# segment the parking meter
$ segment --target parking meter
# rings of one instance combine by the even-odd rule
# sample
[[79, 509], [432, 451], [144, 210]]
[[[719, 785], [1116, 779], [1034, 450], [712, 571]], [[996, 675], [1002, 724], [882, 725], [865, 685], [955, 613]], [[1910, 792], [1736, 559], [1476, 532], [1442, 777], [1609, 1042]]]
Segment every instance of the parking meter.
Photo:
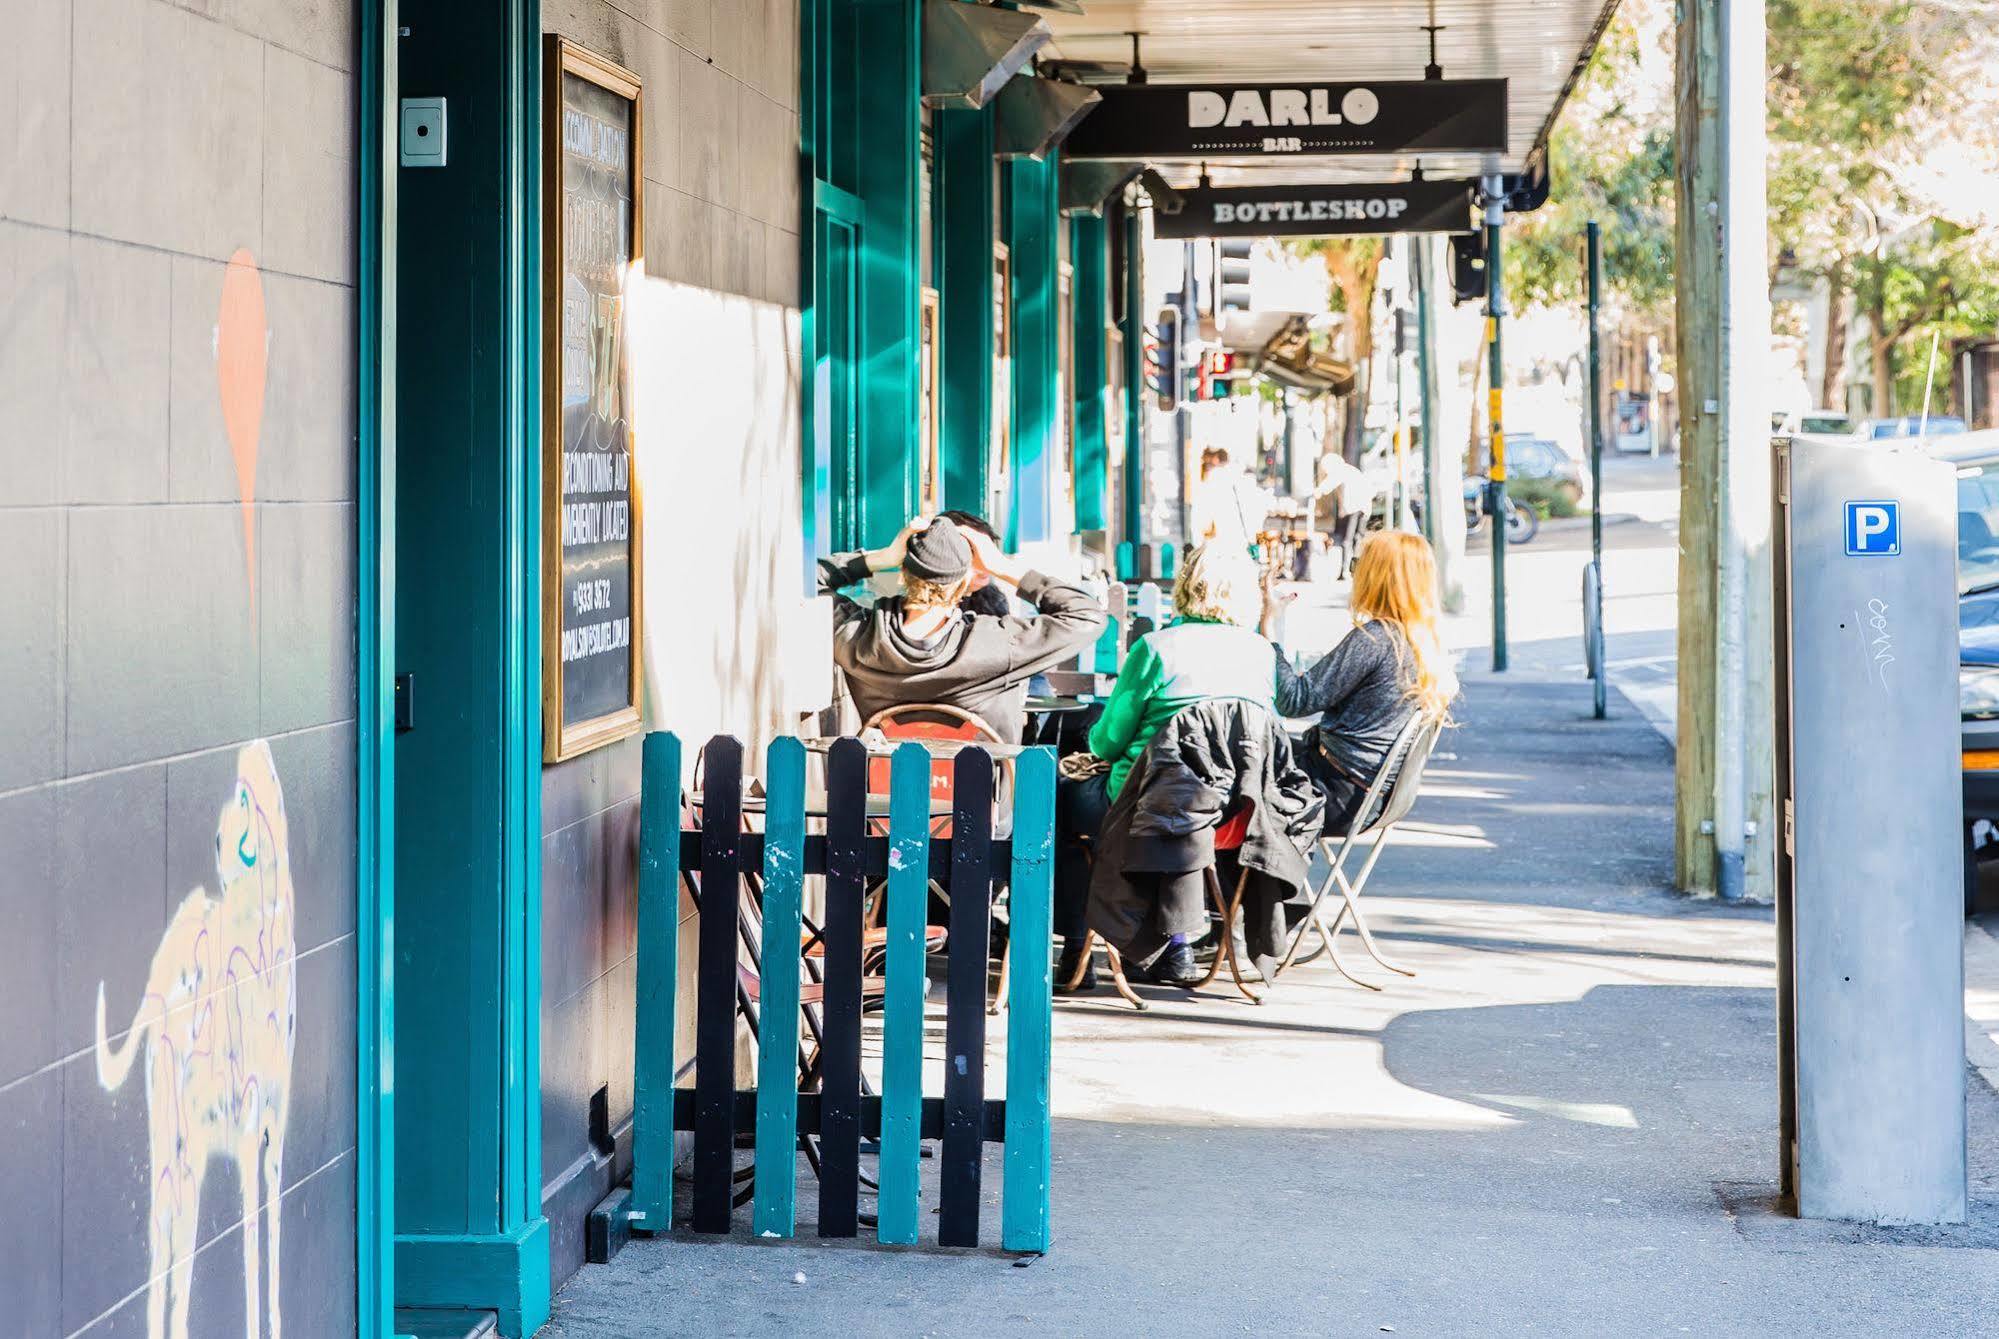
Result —
[[1963, 1010], [1962, 808], [1957, 693], [1958, 637], [1954, 469], [1918, 448], [1800, 437], [1775, 444], [1778, 810], [1784, 829], [1778, 860], [1779, 1007], [1784, 1189], [1803, 1217], [1911, 1224], [1963, 1222], [1967, 1212]]

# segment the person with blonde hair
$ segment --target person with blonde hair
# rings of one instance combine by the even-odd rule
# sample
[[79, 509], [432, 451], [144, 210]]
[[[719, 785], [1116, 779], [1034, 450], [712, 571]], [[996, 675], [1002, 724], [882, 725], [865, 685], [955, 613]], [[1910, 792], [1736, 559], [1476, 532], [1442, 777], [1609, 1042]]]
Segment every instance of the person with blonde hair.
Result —
[[[1058, 790], [1058, 818], [1065, 841], [1058, 862], [1054, 929], [1065, 939], [1056, 978], [1059, 988], [1082, 962], [1089, 877], [1078, 839], [1094, 839], [1112, 802], [1155, 734], [1174, 714], [1190, 704], [1217, 697], [1241, 698], [1272, 707], [1279, 659], [1273, 646], [1256, 628], [1263, 603], [1259, 569], [1246, 550], [1226, 541], [1200, 546], [1187, 555], [1174, 587], [1175, 622], [1138, 639], [1131, 647], [1101, 714], [1088, 736], [1089, 751], [1101, 764], [1086, 776], [1066, 775]], [[1173, 985], [1199, 979], [1190, 950], [1178, 942], [1149, 971], [1152, 980]], [[1085, 976], [1082, 988], [1094, 986], [1093, 972]]]
[[[1303, 765], [1327, 794], [1327, 832], [1346, 832], [1397, 735], [1415, 713], [1443, 720], [1458, 692], [1458, 679], [1441, 639], [1435, 559], [1430, 544], [1419, 535], [1391, 529], [1374, 535], [1363, 547], [1353, 567], [1350, 605], [1354, 625], [1338, 645], [1301, 674], [1293, 671], [1284, 655], [1277, 655], [1276, 707], [1285, 717], [1319, 716], [1305, 743]], [[1266, 595], [1264, 624], [1270, 623], [1274, 604]]]

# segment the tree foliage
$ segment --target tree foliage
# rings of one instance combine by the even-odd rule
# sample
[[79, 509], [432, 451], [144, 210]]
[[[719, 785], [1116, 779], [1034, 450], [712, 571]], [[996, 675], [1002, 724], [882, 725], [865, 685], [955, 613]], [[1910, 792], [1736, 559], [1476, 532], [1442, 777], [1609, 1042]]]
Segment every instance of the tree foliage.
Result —
[[[1770, 255], [1773, 281], [1828, 287], [1835, 298], [1828, 365], [1837, 374], [1845, 336], [1843, 296], [1869, 324], [1876, 413], [1917, 401], [1930, 341], [1993, 335], [1999, 314], [1999, 94], [1991, 73], [1999, 67], [1999, 0], [1767, 0]], [[1516, 304], [1568, 304], [1579, 299], [1581, 228], [1592, 217], [1602, 224], [1607, 285], [1639, 318], [1665, 325], [1673, 301], [1673, 10], [1667, 0], [1624, 0], [1549, 142], [1555, 193], [1546, 207], [1508, 227], [1507, 279]]]
[[1517, 305], [1568, 305], [1583, 301], [1582, 240], [1586, 223], [1594, 219], [1601, 227], [1606, 287], [1638, 312], [1669, 308], [1673, 294], [1673, 135], [1670, 89], [1669, 9], [1657, 0], [1627, 0], [1615, 14], [1550, 140], [1549, 160], [1553, 189], [1548, 204], [1507, 226], [1504, 280]]

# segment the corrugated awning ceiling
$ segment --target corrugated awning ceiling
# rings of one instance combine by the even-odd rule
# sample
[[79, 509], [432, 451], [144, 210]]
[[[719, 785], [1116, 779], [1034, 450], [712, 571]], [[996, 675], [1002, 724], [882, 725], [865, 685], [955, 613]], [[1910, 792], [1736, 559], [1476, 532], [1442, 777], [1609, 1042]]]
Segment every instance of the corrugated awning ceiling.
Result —
[[[1495, 163], [1463, 153], [1425, 154], [1421, 165], [1430, 176], [1473, 176], [1485, 171], [1523, 172], [1541, 142], [1616, 0], [1086, 0], [1086, 14], [1043, 13], [1055, 36], [1043, 57], [1102, 63], [1112, 69], [1082, 76], [1117, 83], [1131, 58], [1131, 32], [1140, 33], [1140, 58], [1153, 84], [1216, 82], [1355, 81], [1423, 78], [1430, 51], [1425, 25], [1441, 25], [1436, 54], [1445, 78], [1504, 78], [1508, 80], [1507, 152]], [[1214, 183], [1234, 185], [1403, 180], [1417, 163], [1413, 156], [1234, 158], [1210, 163]], [[1199, 175], [1195, 164], [1161, 166], [1167, 180], [1187, 186]]]

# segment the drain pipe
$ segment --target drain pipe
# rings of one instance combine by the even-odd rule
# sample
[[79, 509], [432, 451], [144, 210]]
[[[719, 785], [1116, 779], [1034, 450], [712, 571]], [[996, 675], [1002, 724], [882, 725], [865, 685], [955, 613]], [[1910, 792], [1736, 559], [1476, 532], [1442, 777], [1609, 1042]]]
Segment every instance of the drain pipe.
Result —
[[[1718, 201], [1721, 239], [1720, 367], [1721, 463], [1718, 505], [1716, 817], [1716, 892], [1725, 901], [1741, 900], [1749, 890], [1746, 856], [1757, 833], [1756, 812], [1769, 803], [1770, 781], [1751, 772], [1769, 772], [1774, 733], [1768, 664], [1770, 606], [1752, 590], [1772, 532], [1768, 421], [1762, 383], [1770, 327], [1766, 268], [1764, 15], [1761, 0], [1726, 0], [1721, 9], [1718, 147], [1723, 159]], [[1768, 892], [1759, 846], [1758, 892]]]

